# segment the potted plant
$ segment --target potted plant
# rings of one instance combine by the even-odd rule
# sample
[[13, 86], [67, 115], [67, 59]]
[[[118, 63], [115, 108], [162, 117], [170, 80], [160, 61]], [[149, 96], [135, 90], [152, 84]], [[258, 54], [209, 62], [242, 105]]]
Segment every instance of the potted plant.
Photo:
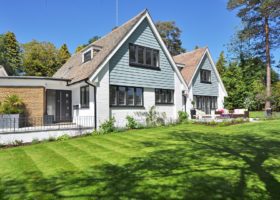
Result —
[[194, 109], [195, 105], [195, 101], [192, 100], [191, 102], [192, 106], [191, 113], [190, 111], [191, 115], [191, 119], [195, 119], [196, 111], [195, 107]]
[[0, 102], [0, 128], [19, 128], [20, 126], [20, 116], [24, 111], [24, 104], [21, 98], [17, 95], [8, 95], [4, 100], [3, 102]]

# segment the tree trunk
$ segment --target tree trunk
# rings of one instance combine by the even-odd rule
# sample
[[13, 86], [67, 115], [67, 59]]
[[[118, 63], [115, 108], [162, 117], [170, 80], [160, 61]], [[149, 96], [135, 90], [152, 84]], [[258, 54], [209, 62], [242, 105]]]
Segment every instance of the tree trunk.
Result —
[[271, 103], [270, 99], [271, 95], [271, 66], [270, 49], [269, 33], [270, 29], [269, 28], [268, 17], [266, 17], [265, 20], [265, 35], [266, 53], [266, 67], [267, 71], [266, 86], [266, 100], [265, 109], [267, 110], [271, 108]]

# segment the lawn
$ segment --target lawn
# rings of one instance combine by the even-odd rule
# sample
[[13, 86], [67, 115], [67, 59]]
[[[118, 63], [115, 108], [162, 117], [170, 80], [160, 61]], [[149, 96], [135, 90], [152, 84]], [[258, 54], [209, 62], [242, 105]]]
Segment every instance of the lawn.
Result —
[[83, 137], [79, 138], [0, 150], [0, 199], [114, 199], [262, 199], [280, 199], [280, 120], [269, 121], [222, 127], [212, 127], [194, 124], [188, 124], [166, 127], [127, 131], [128, 132]]
[[[251, 118], [262, 118], [260, 119], [266, 118], [265, 111], [250, 111], [249, 113]], [[280, 118], [280, 112], [273, 112], [272, 115], [274, 118]]]

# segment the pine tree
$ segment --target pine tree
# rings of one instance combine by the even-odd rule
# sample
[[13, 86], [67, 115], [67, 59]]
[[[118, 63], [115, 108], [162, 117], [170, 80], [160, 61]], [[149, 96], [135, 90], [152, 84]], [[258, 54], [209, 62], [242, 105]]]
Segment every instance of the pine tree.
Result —
[[71, 55], [66, 44], [63, 44], [58, 51], [58, 62], [59, 66], [62, 66], [65, 62], [66, 64], [66, 62], [71, 56]]
[[259, 55], [265, 58], [267, 75], [266, 76], [266, 109], [271, 108], [271, 100], [270, 102], [271, 94], [271, 59], [270, 50], [274, 48], [278, 48], [280, 45], [280, 28], [279, 30], [280, 22], [280, 0], [230, 0], [228, 2], [228, 9], [233, 10], [237, 9], [238, 11], [237, 16], [240, 17], [244, 25], [243, 29], [240, 32], [240, 36], [244, 39], [250, 40], [254, 50], [255, 54]]
[[176, 25], [174, 21], [168, 21], [162, 22], [160, 21], [155, 24], [163, 41], [167, 47], [167, 48], [171, 54], [172, 55], [174, 56], [185, 52], [185, 50], [182, 46], [182, 42], [180, 37], [182, 31]]
[[223, 76], [223, 74], [224, 74], [226, 70], [226, 66], [227, 62], [224, 55], [224, 51], [222, 51], [219, 56], [219, 58], [216, 64], [217, 69], [220, 75]]
[[4, 36], [3, 40], [4, 58], [5, 60], [3, 64], [7, 71], [10, 75], [16, 75], [20, 69], [21, 63], [21, 56], [20, 47], [15, 35], [13, 32], [7, 32]]

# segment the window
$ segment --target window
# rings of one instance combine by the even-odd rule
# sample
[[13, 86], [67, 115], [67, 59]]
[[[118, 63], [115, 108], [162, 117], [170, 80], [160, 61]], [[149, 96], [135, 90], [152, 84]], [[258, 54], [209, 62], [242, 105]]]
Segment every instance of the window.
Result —
[[211, 110], [216, 110], [217, 108], [217, 97], [215, 96], [199, 96], [195, 95], [194, 97], [195, 107], [196, 109], [204, 111], [205, 113], [209, 114]]
[[211, 71], [210, 70], [206, 70], [202, 69], [200, 73], [201, 77], [200, 75], [201, 81], [203, 83], [211, 83]]
[[110, 105], [113, 106], [128, 106], [137, 107], [143, 106], [143, 88], [133, 87], [119, 86], [115, 86], [111, 85], [110, 88]]
[[80, 98], [81, 108], [89, 108], [89, 86], [84, 86], [80, 88]]
[[154, 49], [137, 45], [133, 44], [130, 44], [129, 47], [129, 59], [130, 65], [137, 66], [147, 67], [154, 68], [159, 68], [159, 50]]
[[83, 54], [83, 62], [86, 62], [91, 60], [91, 50], [86, 52]]
[[155, 100], [156, 104], [173, 104], [174, 96], [174, 92], [173, 90], [163, 89], [155, 89]]

